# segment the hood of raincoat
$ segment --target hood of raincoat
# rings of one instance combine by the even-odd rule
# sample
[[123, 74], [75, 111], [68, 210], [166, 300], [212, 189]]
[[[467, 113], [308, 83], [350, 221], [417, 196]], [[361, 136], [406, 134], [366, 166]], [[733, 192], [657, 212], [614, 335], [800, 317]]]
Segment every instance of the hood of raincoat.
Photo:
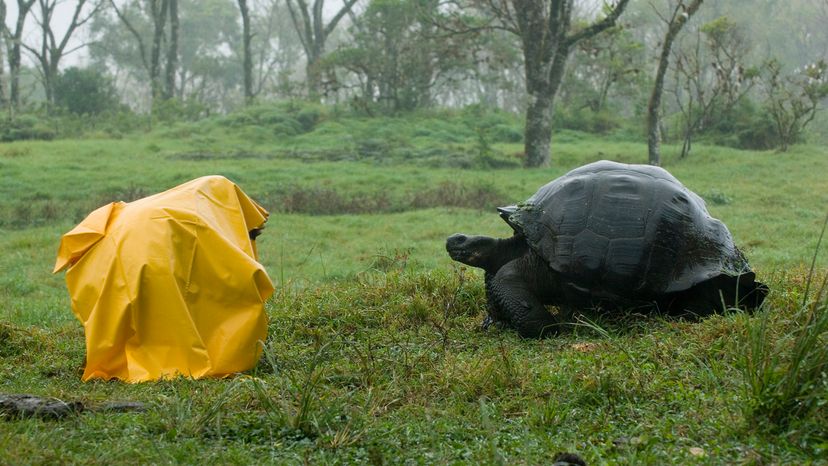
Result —
[[66, 280], [74, 313], [84, 327], [87, 352], [83, 381], [97, 378], [139, 382], [179, 376], [196, 378], [224, 376], [252, 368], [258, 361], [268, 326], [263, 304], [273, 292], [273, 286], [263, 266], [258, 262], [255, 241], [250, 238], [250, 230], [263, 227], [269, 213], [247, 196], [238, 186], [222, 176], [207, 176], [190, 181], [162, 193], [128, 203], [114, 202], [92, 212], [76, 227], [62, 237], [54, 272], [66, 270]]

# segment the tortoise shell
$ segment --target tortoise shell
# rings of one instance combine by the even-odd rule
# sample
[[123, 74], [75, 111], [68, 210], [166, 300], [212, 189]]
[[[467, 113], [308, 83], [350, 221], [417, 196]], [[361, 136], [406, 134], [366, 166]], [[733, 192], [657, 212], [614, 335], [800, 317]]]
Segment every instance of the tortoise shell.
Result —
[[686, 290], [702, 282], [720, 276], [738, 277], [751, 271], [748, 262], [735, 245], [731, 234], [722, 222], [710, 216], [703, 200], [662, 168], [648, 165], [631, 165], [601, 160], [573, 170], [542, 187], [524, 203], [500, 210], [501, 214], [517, 233], [524, 235], [529, 246], [547, 262], [551, 268], [569, 281], [569, 285], [592, 296], [606, 298], [655, 296]]

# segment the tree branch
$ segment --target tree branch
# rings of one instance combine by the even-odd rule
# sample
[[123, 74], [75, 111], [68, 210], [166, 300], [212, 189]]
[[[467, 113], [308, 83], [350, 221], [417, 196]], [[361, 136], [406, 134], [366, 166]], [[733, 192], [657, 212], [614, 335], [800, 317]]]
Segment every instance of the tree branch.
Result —
[[[311, 21], [307, 10], [308, 6], [304, 0], [286, 0], [291, 19], [298, 36], [307, 56], [311, 56], [313, 40]], [[302, 17], [302, 22], [300, 22], [293, 3], [295, 1], [296, 1], [300, 10]]]
[[619, 0], [619, 1], [612, 10], [605, 18], [578, 32], [566, 38], [567, 45], [571, 46], [586, 38], [592, 37], [606, 29], [614, 26], [616, 22], [627, 6], [630, 0]]
[[127, 19], [126, 15], [119, 10], [114, 0], [110, 0], [110, 3], [119, 18], [133, 35], [136, 39], [138, 43], [140, 54], [141, 60], [144, 67], [149, 72], [149, 65], [147, 61], [146, 52], [146, 48], [142, 38], [140, 34]]
[[325, 38], [333, 31], [338, 23], [346, 13], [348, 13], [357, 1], [358, 0], [346, 0], [344, 5], [334, 17], [330, 20], [328, 24], [324, 29]]

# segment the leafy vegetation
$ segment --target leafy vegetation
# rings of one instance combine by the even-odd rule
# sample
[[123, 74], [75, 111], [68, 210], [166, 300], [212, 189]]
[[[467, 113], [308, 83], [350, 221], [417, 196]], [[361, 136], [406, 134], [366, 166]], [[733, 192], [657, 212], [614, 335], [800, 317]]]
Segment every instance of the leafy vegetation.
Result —
[[[746, 411], [750, 418], [767, 425], [773, 430], [783, 430], [799, 419], [815, 417], [822, 423], [828, 422], [824, 398], [828, 384], [828, 377], [825, 370], [828, 365], [828, 347], [825, 340], [828, 336], [828, 297], [826, 288], [828, 277], [824, 277], [819, 288], [813, 289], [819, 281], [812, 264], [805, 286], [801, 302], [793, 314], [793, 323], [788, 324], [789, 329], [778, 340], [771, 337], [767, 313], [748, 329], [748, 347], [745, 354], [744, 367], [749, 397], [749, 402]], [[828, 221], [827, 216], [819, 241], [823, 239]], [[810, 292], [816, 293], [813, 298]]]
[[[654, 86], [655, 51], [663, 43], [662, 23], [670, 11], [687, 11], [688, 2], [665, 0], [653, 3], [617, 2], [601, 9], [589, 2], [563, 1], [560, 14], [547, 17], [545, 0], [533, 0], [527, 22], [518, 28], [514, 12], [525, 8], [508, 1], [495, 10], [477, 2], [463, 0], [447, 10], [438, 3], [409, 0], [347, 0], [339, 9], [318, 0], [312, 5], [290, 1], [171, 0], [159, 5], [136, 0], [78, 2], [53, 15], [57, 2], [49, 0], [9, 11], [2, 38], [7, 49], [1, 88], [8, 89], [0, 135], [4, 141], [79, 136], [91, 125], [102, 135], [116, 136], [179, 120], [224, 120], [230, 126], [256, 122], [251, 132], [271, 131], [290, 137], [313, 129], [314, 105], [299, 106], [309, 114], [295, 115], [272, 103], [295, 99], [336, 105], [359, 116], [393, 115], [479, 105], [524, 115], [533, 122], [527, 129], [498, 128], [496, 138], [524, 141], [522, 163], [532, 165], [550, 157], [546, 148], [554, 128], [605, 134], [621, 129], [641, 139], [646, 118], [647, 98]], [[828, 13], [824, 0], [796, 0], [790, 9], [772, 2], [758, 6], [746, 0], [705, 3], [679, 36], [665, 72], [667, 97], [658, 110], [665, 115], [663, 136], [669, 144], [684, 140], [683, 154], [689, 154], [691, 141], [722, 143], [744, 149], [786, 148], [809, 138], [824, 142], [828, 121], [819, 113], [826, 96], [824, 54], [828, 38], [823, 29]], [[570, 36], [560, 50], [534, 53], [543, 30], [559, 28]], [[83, 48], [89, 56], [81, 66], [67, 66], [66, 55]], [[36, 23], [38, 31], [23, 33], [23, 25]], [[309, 19], [321, 10], [332, 17]], [[57, 24], [55, 16], [65, 17], [70, 24]], [[557, 157], [557, 147], [552, 145], [552, 161]]]
[[[706, 199], [711, 213], [725, 221], [761, 278], [773, 289], [765, 309], [753, 316], [735, 312], [694, 323], [640, 315], [583, 315], [558, 337], [542, 341], [521, 340], [513, 331], [480, 331], [485, 299], [480, 272], [455, 265], [444, 252], [444, 237], [459, 231], [504, 236], [511, 232], [492, 210], [496, 205], [523, 200], [544, 183], [578, 165], [603, 158], [640, 163], [647, 149], [618, 132], [601, 138], [571, 130], [557, 133], [558, 165], [541, 171], [506, 165], [496, 170], [472, 162], [459, 169], [452, 154], [508, 161], [522, 148], [506, 129], [520, 128], [514, 117], [473, 108], [462, 111], [426, 112], [384, 119], [352, 118], [331, 107], [288, 105], [267, 111], [253, 107], [248, 114], [169, 124], [144, 134], [124, 134], [119, 138], [12, 142], [0, 148], [0, 392], [41, 394], [96, 405], [125, 398], [149, 404], [146, 412], [116, 414], [93, 411], [59, 421], [0, 418], [0, 460], [11, 463], [96, 462], [376, 463], [548, 463], [557, 451], [577, 452], [591, 464], [806, 463], [828, 461], [824, 379], [813, 369], [807, 379], [789, 372], [803, 334], [813, 356], [825, 348], [824, 309], [815, 292], [828, 272], [828, 254], [818, 254], [810, 292], [808, 270], [828, 203], [828, 158], [822, 146], [794, 145], [788, 154], [746, 151], [696, 144], [692, 158], [678, 159], [679, 146], [665, 146], [667, 169]], [[278, 290], [268, 303], [269, 335], [262, 360], [250, 373], [222, 380], [178, 380], [136, 385], [113, 382], [79, 382], [84, 356], [83, 330], [72, 315], [62, 276], [50, 274], [59, 237], [96, 206], [115, 200], [133, 200], [207, 173], [226, 175], [274, 212], [259, 243], [260, 256]], [[272, 130], [305, 112], [313, 115], [308, 126], [290, 135]], [[820, 360], [808, 355], [801, 367], [819, 368]], [[807, 409], [791, 410], [788, 400], [807, 401]], [[787, 395], [783, 387], [801, 387], [809, 379], [806, 390]], [[428, 166], [416, 153], [433, 150]], [[368, 155], [369, 139], [380, 145]]]
[[93, 115], [119, 108], [118, 99], [114, 85], [109, 81], [108, 77], [93, 69], [82, 69], [75, 67], [71, 67], [62, 72], [57, 78], [55, 85], [55, 103], [59, 108], [78, 115]]

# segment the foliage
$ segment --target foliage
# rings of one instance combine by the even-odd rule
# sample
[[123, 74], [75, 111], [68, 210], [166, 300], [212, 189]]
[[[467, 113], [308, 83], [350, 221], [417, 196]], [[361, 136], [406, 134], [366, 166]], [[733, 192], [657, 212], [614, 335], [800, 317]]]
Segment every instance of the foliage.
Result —
[[196, 121], [209, 115], [209, 107], [203, 101], [195, 99], [182, 100], [177, 98], [172, 98], [164, 100], [160, 100], [154, 103], [151, 116], [152, 120], [169, 123], [184, 121]]
[[779, 149], [784, 152], [788, 150], [789, 146], [798, 140], [806, 126], [811, 123], [816, 115], [822, 100], [828, 97], [828, 64], [822, 60], [809, 64], [789, 75], [782, 75], [782, 65], [777, 60], [769, 60], [765, 66], [765, 72], [762, 76], [763, 85], [766, 97], [765, 106], [775, 125], [780, 144]]
[[0, 122], [0, 140], [7, 142], [21, 140], [46, 140], [73, 138], [96, 139], [103, 138], [120, 138], [127, 134], [144, 133], [151, 125], [151, 120], [146, 116], [137, 114], [122, 106], [116, 106], [97, 114], [76, 114], [69, 112], [53, 112], [49, 115], [39, 112], [19, 114], [12, 119], [5, 119]]
[[525, 83], [522, 78], [523, 62], [517, 39], [513, 34], [502, 30], [482, 31], [474, 40], [476, 58], [473, 62], [466, 80], [457, 82], [452, 87], [441, 86], [435, 87], [433, 91], [438, 102], [455, 102], [459, 105], [479, 104], [513, 113], [519, 113], [524, 110], [526, 103]]
[[[226, 52], [241, 50], [237, 11], [233, 1], [226, 0], [180, 0], [179, 67], [177, 96], [186, 101], [197, 101], [202, 105], [209, 104], [214, 107], [229, 108], [232, 102], [227, 99], [229, 90], [239, 88], [241, 81], [241, 70], [234, 57]], [[138, 41], [110, 9], [94, 17], [90, 31], [96, 41], [90, 52], [93, 63], [101, 67], [113, 67], [125, 71], [120, 83], [121, 91], [133, 105], [139, 108], [146, 108], [141, 102], [149, 93], [148, 71], [142, 59]], [[149, 8], [150, 2], [139, 0], [130, 0], [120, 7], [142, 39], [145, 47], [150, 48], [153, 28]]]
[[114, 87], [108, 77], [96, 69], [92, 68], [84, 68], [70, 67], [59, 74], [54, 84], [55, 104], [71, 113], [79, 115], [95, 115], [110, 110], [117, 110], [120, 104]]
[[578, 44], [561, 91], [561, 102], [564, 106], [576, 109], [573, 113], [579, 113], [585, 108], [597, 113], [608, 109], [615, 113], [631, 114], [630, 109], [640, 105], [646, 85], [647, 76], [646, 51], [645, 45], [633, 35], [630, 26], [620, 25], [609, 29], [602, 34], [587, 39]]
[[261, 104], [247, 107], [239, 111], [219, 118], [220, 125], [231, 127], [258, 126], [271, 129], [274, 134], [282, 136], [292, 136], [312, 131], [322, 115], [323, 110], [321, 106], [304, 102], [293, 101], [279, 104]]
[[3, 119], [0, 123], [0, 139], [4, 142], [33, 139], [50, 140], [56, 137], [56, 130], [50, 125], [51, 121], [47, 118], [35, 115], [26, 114], [17, 116], [13, 119]]
[[778, 147], [780, 143], [772, 118], [761, 106], [748, 97], [743, 97], [736, 104], [711, 121], [711, 125], [705, 129], [702, 138], [719, 145], [754, 150], [769, 150]]
[[570, 107], [562, 107], [557, 110], [553, 116], [553, 124], [555, 128], [569, 129], [598, 134], [606, 134], [622, 126], [622, 120], [620, 116], [615, 113], [605, 109], [597, 111], [593, 111], [587, 108], [573, 109]]
[[702, 25], [697, 30], [693, 41], [684, 41], [681, 47], [674, 49], [673, 72], [675, 83], [671, 91], [675, 97], [675, 101], [682, 115], [683, 124], [681, 129], [683, 142], [681, 156], [687, 156], [691, 149], [692, 140], [697, 133], [703, 133], [716, 126], [729, 117], [732, 109], [751, 91], [756, 81], [759, 71], [747, 62], [750, 48], [743, 29], [725, 15]]
[[[431, 0], [374, 0], [343, 16], [351, 29], [338, 28], [318, 37], [332, 52], [320, 66], [303, 67], [302, 44], [285, 1], [268, 0], [251, 2], [255, 102], [303, 97], [309, 70], [327, 86], [328, 93], [320, 97], [326, 104], [347, 104], [361, 114], [399, 114], [436, 106], [458, 108], [477, 103], [521, 114], [535, 99], [528, 96], [525, 74], [531, 68], [524, 61], [540, 55], [524, 50], [512, 4], [474, 1], [444, 4]], [[736, 134], [719, 132], [718, 128], [727, 126], [732, 102], [749, 98], [757, 102], [769, 92], [790, 103], [784, 92], [768, 91], [769, 73], [765, 72], [765, 85], [751, 90], [753, 65], [768, 56], [779, 57], [782, 70], [806, 67], [824, 53], [828, 35], [821, 26], [828, 18], [828, 10], [821, 1], [792, 0], [790, 8], [771, 2], [753, 4], [748, 0], [708, 3], [699, 12], [700, 26], [692, 25], [695, 41], [684, 41], [686, 60], [674, 60], [686, 75], [675, 81], [675, 97], [662, 106], [675, 131], [685, 136], [685, 154], [692, 140], [727, 140], [730, 145], [765, 147], [770, 139], [786, 139], [782, 147], [803, 139], [801, 127], [809, 127], [808, 136], [823, 139], [827, 133], [813, 128], [826, 122], [791, 124], [792, 109], [771, 112], [776, 133], [792, 133], [788, 136], [765, 137], [766, 119], [760, 115], [744, 127], [742, 144]], [[661, 45], [659, 6], [632, 2], [615, 26], [598, 35], [570, 43], [566, 74], [556, 65], [554, 80], [530, 80], [537, 83], [563, 80], [552, 110], [536, 111], [533, 122], [560, 109], [566, 114], [554, 117], [556, 127], [606, 133], [618, 120], [630, 136], [637, 132], [644, 111], [654, 58], [650, 52]], [[156, 108], [140, 127], [142, 131], [155, 125], [226, 114], [246, 103], [241, 94], [241, 42], [238, 5], [232, 0], [180, 0], [179, 69], [175, 79], [175, 101]], [[88, 34], [88, 54], [95, 69], [107, 71], [121, 101], [140, 114], [152, 108], [147, 73], [153, 36], [150, 1], [125, 0], [95, 10], [94, 17], [76, 31]], [[612, 3], [561, 2], [572, 15], [570, 33], [588, 32], [590, 24], [611, 12]], [[21, 69], [21, 113], [36, 113], [47, 93], [32, 67]], [[540, 28], [546, 10], [540, 2], [526, 20]], [[529, 48], [544, 44], [542, 27], [526, 36]], [[127, 17], [136, 35], [115, 15], [114, 5]], [[803, 71], [777, 81], [807, 81]], [[170, 43], [169, 24], [160, 41], [162, 50]], [[34, 56], [41, 53], [30, 39], [22, 38]], [[92, 104], [95, 99], [75, 100], [74, 106]], [[75, 70], [63, 70], [73, 80], [81, 79]], [[55, 124], [55, 138], [68, 133]], [[144, 60], [136, 36], [143, 37]], [[533, 142], [526, 147], [548, 153]], [[767, 98], [768, 109], [780, 107]], [[322, 16], [332, 16], [328, 7]]]
[[[828, 432], [828, 406], [824, 395], [828, 392], [828, 309], [828, 277], [824, 277], [820, 287], [813, 289], [819, 282], [812, 264], [805, 286], [801, 302], [792, 313], [791, 323], [779, 336], [773, 335], [767, 312], [748, 328], [747, 351], [744, 358], [744, 373], [748, 398], [746, 412], [748, 417], [771, 431], [783, 431], [796, 422], [808, 419], [815, 419], [823, 423], [814, 436], [825, 438]], [[828, 221], [827, 216], [822, 232], [821, 241]], [[813, 291], [817, 294], [812, 298], [809, 291]], [[819, 244], [815, 253], [815, 257], [819, 253]]]
[[354, 41], [342, 46], [325, 60], [325, 66], [331, 73], [327, 87], [334, 92], [352, 83], [357, 90], [354, 99], [355, 107], [369, 112], [377, 110], [391, 113], [412, 110], [431, 106], [433, 89], [463, 78], [470, 70], [473, 59], [474, 36], [468, 35], [443, 35], [435, 26], [433, 16], [438, 15], [438, 3], [430, 0], [372, 0], [366, 9], [353, 24], [350, 31]]

